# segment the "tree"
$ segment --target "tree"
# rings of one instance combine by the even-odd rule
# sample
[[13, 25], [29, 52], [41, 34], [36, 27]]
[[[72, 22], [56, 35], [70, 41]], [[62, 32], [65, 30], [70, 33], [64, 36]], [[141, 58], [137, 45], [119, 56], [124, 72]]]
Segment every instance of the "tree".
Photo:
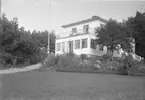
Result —
[[[11, 65], [9, 66], [13, 65], [17, 66], [18, 65], [31, 64], [35, 64], [43, 60], [47, 55], [46, 48], [47, 50], [48, 42], [48, 36], [49, 32], [47, 30], [43, 31], [38, 31], [34, 30], [33, 32], [27, 31], [26, 31], [24, 27], [19, 27], [18, 18], [16, 18], [16, 17], [11, 20], [8, 20], [5, 14], [3, 14], [0, 20], [2, 23], [2, 29], [0, 32], [0, 64], [3, 64], [4, 66]], [[51, 52], [54, 52], [55, 50], [55, 34], [54, 32], [50, 32], [50, 48]], [[44, 48], [46, 49], [41, 49]]]
[[145, 11], [144, 13], [138, 12], [136, 12], [136, 16], [134, 17], [130, 17], [127, 22], [128, 22], [128, 26], [132, 29], [133, 36], [135, 39], [135, 53], [139, 55], [140, 56], [145, 58]]
[[3, 29], [0, 35], [1, 35], [1, 39], [0, 56], [0, 63], [4, 65], [5, 66], [10, 65], [14, 65], [16, 66], [22, 64], [22, 65], [27, 63], [30, 64], [34, 64], [40, 62], [42, 59], [42, 54], [44, 54], [38, 45], [39, 44], [39, 40], [38, 43], [35, 41], [34, 41], [32, 36], [33, 36], [30, 31], [26, 31], [24, 27], [20, 27], [19, 29], [18, 19], [16, 18], [11, 19], [13, 20], [8, 20], [5, 14], [3, 14], [1, 19], [3, 23], [2, 24], [2, 29]]
[[115, 20], [110, 19], [105, 25], [101, 25], [100, 27], [96, 29], [96, 33], [98, 38], [96, 41], [97, 41], [97, 44], [104, 44], [102, 45], [107, 46], [108, 49], [113, 52], [115, 49], [116, 51], [118, 47], [119, 47], [128, 52], [130, 52], [132, 50], [132, 46], [130, 42], [132, 42], [131, 35], [131, 33], [129, 29], [128, 29], [125, 21], [121, 23], [120, 21], [120, 23]]
[[54, 54], [55, 50], [55, 38], [56, 40], [55, 32], [51, 31], [52, 32], [48, 32], [47, 30], [40, 32], [41, 31], [37, 32], [35, 29], [32, 33], [32, 37], [35, 42], [36, 43], [38, 47], [47, 49], [48, 45], [48, 34], [51, 34], [49, 35], [50, 37], [50, 45], [49, 43], [50, 48], [50, 52], [53, 52]]

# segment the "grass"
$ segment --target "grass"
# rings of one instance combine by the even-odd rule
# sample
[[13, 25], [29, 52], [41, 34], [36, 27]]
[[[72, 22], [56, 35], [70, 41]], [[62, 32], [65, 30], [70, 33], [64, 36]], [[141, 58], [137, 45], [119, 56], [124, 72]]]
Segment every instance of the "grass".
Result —
[[[45, 72], [32, 71], [28, 72], [24, 72], [12, 74], [2, 75], [0, 75], [0, 95], [1, 99], [0, 100], [145, 100], [145, 77], [133, 77], [116, 75], [98, 74], [69, 73], [65, 72], [66, 73], [60, 72]], [[5, 99], [8, 98], [10, 99]]]

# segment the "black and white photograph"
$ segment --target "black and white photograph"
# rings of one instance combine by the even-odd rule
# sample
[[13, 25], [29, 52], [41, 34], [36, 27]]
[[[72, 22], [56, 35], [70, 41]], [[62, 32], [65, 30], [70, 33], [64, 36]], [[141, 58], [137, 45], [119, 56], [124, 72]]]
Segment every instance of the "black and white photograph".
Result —
[[145, 100], [145, 0], [0, 0], [0, 100]]

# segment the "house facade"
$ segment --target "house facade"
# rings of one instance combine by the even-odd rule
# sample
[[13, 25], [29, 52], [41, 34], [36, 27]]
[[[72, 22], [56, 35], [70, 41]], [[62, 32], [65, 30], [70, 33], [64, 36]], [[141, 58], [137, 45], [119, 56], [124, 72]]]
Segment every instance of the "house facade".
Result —
[[[56, 54], [70, 53], [74, 53], [78, 55], [84, 54], [91, 55], [101, 56], [107, 53], [107, 47], [102, 45], [97, 45], [95, 44], [95, 40], [97, 39], [96, 35], [95, 30], [97, 27], [100, 27], [100, 25], [108, 23], [106, 22], [108, 21], [98, 16], [94, 16], [88, 19], [65, 25], [62, 26], [63, 29], [64, 27], [64, 33], [58, 34], [56, 39], [55, 50], [55, 54], [58, 55]], [[115, 56], [119, 56], [118, 52], [116, 52]]]

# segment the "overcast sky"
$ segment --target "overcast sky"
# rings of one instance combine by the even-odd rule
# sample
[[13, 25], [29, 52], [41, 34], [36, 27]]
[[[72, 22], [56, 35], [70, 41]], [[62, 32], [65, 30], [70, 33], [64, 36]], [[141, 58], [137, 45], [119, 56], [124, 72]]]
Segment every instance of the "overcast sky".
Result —
[[[5, 12], [8, 18], [11, 19], [14, 17], [18, 17], [20, 26], [24, 26], [27, 29], [34, 30], [34, 29], [42, 31], [43, 30], [48, 30], [53, 29], [57, 31], [55, 32], [62, 32], [62, 30], [61, 26], [69, 23], [78, 21], [89, 18], [92, 16], [96, 15], [106, 19], [113, 18], [118, 20], [121, 21], [121, 20], [131, 16], [135, 16], [136, 11], [144, 8], [145, 10], [145, 1], [120, 1], [112, 0], [114, 1], [100, 0], [101, 1], [98, 0], [2, 0], [2, 12]], [[52, 2], [50, 3], [49, 1], [50, 1]]]

